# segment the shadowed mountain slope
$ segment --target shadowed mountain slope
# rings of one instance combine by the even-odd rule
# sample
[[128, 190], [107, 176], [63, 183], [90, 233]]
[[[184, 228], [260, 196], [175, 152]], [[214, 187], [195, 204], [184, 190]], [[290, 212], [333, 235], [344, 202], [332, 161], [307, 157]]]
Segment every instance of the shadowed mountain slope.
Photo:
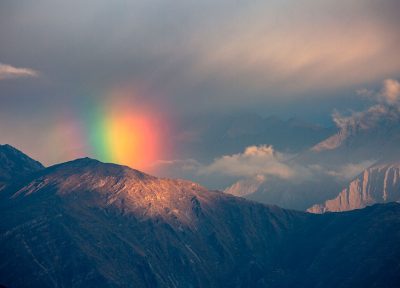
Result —
[[256, 203], [215, 191], [210, 191], [194, 183], [182, 180], [160, 179], [126, 167], [85, 158], [54, 166], [40, 171], [6, 198], [0, 200], [0, 283], [10, 287], [258, 287], [388, 287], [397, 287], [400, 282], [400, 268], [397, 262], [400, 256], [400, 204], [376, 205], [363, 210], [332, 214], [317, 215], [286, 210]]

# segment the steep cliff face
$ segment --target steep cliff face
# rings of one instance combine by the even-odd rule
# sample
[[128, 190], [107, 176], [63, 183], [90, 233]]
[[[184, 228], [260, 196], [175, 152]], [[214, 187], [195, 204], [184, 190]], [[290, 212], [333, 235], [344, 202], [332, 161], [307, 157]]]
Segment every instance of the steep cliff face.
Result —
[[336, 198], [329, 200], [322, 204], [315, 205], [308, 209], [309, 212], [316, 213], [321, 213], [329, 211], [345, 211], [363, 208], [373, 204], [400, 201], [400, 163], [393, 163], [391, 164], [381, 164], [375, 165], [367, 169], [353, 180], [346, 188], [344, 188]]

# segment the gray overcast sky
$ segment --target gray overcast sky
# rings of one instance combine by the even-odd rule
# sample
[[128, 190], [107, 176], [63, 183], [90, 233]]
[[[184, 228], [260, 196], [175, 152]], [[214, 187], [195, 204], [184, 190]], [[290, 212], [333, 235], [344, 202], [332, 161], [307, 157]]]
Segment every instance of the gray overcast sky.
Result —
[[171, 122], [194, 114], [233, 113], [245, 111], [288, 117], [294, 115], [305, 118], [327, 120], [332, 109], [355, 108], [366, 103], [354, 92], [359, 89], [378, 87], [385, 78], [400, 78], [400, 2], [396, 0], [359, 0], [337, 1], [332, 0], [238, 1], [227, 0], [179, 1], [154, 0], [142, 1], [0, 1], [0, 142], [8, 142], [23, 149], [45, 163], [52, 163], [90, 152], [89, 143], [76, 145], [74, 152], [65, 152], [65, 139], [80, 138], [84, 134], [93, 133], [90, 122], [97, 121], [89, 115], [98, 113], [97, 106], [102, 111], [118, 102], [141, 108]]

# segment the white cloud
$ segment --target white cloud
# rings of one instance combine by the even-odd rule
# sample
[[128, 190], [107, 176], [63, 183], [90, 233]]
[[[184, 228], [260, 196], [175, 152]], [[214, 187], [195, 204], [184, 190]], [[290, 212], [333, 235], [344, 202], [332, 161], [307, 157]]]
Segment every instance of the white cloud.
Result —
[[39, 76], [39, 72], [35, 70], [27, 68], [19, 68], [6, 64], [0, 63], [0, 80], [11, 79], [18, 78], [37, 77]]
[[211, 174], [216, 173], [236, 177], [246, 177], [267, 180], [268, 176], [274, 176], [285, 180], [296, 181], [311, 180], [326, 175], [341, 179], [352, 179], [365, 169], [371, 166], [375, 162], [372, 160], [368, 160], [357, 163], [347, 163], [333, 170], [319, 165], [304, 165], [295, 161], [289, 161], [295, 156], [278, 152], [272, 148], [272, 146], [263, 145], [259, 146], [253, 146], [247, 147], [243, 153], [223, 156], [214, 160], [214, 162], [207, 166], [198, 166], [200, 174]]
[[291, 168], [284, 162], [289, 159], [291, 155], [285, 155], [274, 150], [272, 146], [262, 145], [260, 146], [250, 146], [245, 149], [243, 153], [223, 156], [214, 160], [214, 162], [200, 170], [200, 173], [208, 174], [215, 173], [239, 177], [247, 177], [257, 175], [261, 175], [268, 176], [266, 175], [276, 176], [285, 179], [293, 178], [297, 172]]

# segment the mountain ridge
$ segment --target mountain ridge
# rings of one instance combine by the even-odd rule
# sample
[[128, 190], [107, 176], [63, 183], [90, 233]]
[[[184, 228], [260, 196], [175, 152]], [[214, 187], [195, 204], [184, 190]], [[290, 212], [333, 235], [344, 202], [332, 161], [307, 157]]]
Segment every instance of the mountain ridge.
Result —
[[185, 180], [161, 179], [124, 166], [84, 158], [60, 164], [38, 171], [0, 201], [0, 282], [8, 287], [128, 287], [191, 287], [336, 287], [397, 287], [400, 283], [400, 267], [387, 263], [395, 263], [400, 256], [398, 247], [400, 223], [400, 204], [375, 205], [364, 209], [341, 213], [313, 214], [279, 208], [228, 195], [218, 191], [210, 191], [199, 185]]
[[0, 191], [5, 190], [11, 183], [23, 178], [30, 174], [45, 168], [40, 162], [39, 162], [31, 158], [19, 150], [8, 144], [3, 144], [5, 145], [0, 145]]
[[39, 162], [31, 158], [19, 150], [8, 144], [4, 144], [0, 146], [0, 179], [9, 179], [20, 176], [24, 174], [39, 170], [45, 167]]

